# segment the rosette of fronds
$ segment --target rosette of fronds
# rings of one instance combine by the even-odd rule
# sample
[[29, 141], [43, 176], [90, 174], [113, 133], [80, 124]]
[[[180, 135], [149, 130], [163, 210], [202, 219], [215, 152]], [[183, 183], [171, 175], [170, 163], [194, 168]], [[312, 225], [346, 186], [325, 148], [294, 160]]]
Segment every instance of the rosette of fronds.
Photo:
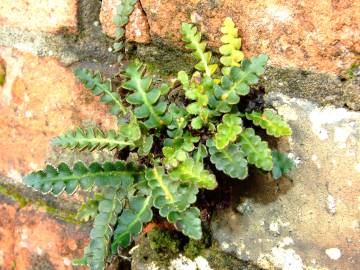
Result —
[[[270, 149], [269, 144], [255, 132], [263, 128], [268, 135], [278, 137], [291, 135], [291, 127], [273, 110], [245, 112], [239, 110], [242, 97], [247, 95], [263, 73], [268, 58], [265, 54], [246, 59], [241, 51], [241, 42], [234, 24], [229, 18], [224, 21], [220, 61], [217, 63], [201, 38], [201, 34], [194, 25], [184, 23], [180, 29], [187, 49], [191, 50], [197, 63], [192, 74], [180, 71], [175, 82], [163, 83], [153, 82], [153, 77], [144, 64], [135, 61], [128, 64], [121, 77], [123, 81], [105, 79], [98, 73], [79, 68], [75, 73], [84, 86], [110, 108], [110, 113], [118, 118], [118, 127], [106, 131], [98, 127], [70, 129], [52, 140], [54, 146], [80, 151], [100, 151], [104, 149], [115, 152], [122, 160], [101, 163], [95, 162], [88, 165], [79, 161], [72, 166], [62, 163], [56, 166], [50, 164], [43, 170], [29, 174], [24, 180], [26, 185], [45, 194], [50, 193], [56, 196], [64, 193], [71, 195], [80, 189], [91, 194], [77, 214], [82, 220], [94, 220], [89, 243], [82, 259], [73, 261], [78, 265], [88, 265], [93, 270], [104, 270], [111, 257], [131, 245], [146, 224], [152, 220], [154, 209], [178, 230], [191, 239], [200, 239], [202, 235], [200, 212], [196, 205], [197, 195], [200, 189], [214, 190], [219, 187], [216, 177], [220, 172], [232, 178], [242, 180], [249, 176], [248, 166], [254, 166], [265, 172], [271, 172], [275, 180], [293, 169], [294, 164], [289, 155]], [[124, 0], [118, 10], [117, 23], [122, 29], [127, 22], [135, 1]], [[121, 40], [125, 32], [118, 29], [117, 41]], [[116, 50], [121, 50], [121, 44], [117, 44]]]

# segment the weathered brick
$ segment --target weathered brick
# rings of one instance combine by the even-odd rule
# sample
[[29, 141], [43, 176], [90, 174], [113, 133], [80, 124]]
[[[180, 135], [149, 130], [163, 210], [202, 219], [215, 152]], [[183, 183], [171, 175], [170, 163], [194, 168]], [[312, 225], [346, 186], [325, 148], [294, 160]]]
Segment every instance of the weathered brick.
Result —
[[0, 125], [1, 129], [0, 154], [0, 174], [15, 181], [20, 182], [23, 175], [30, 171], [42, 168], [46, 159], [51, 154], [51, 148], [48, 142], [52, 138], [72, 127], [80, 125], [86, 120], [105, 128], [115, 128], [117, 119], [107, 114], [107, 108], [99, 103], [97, 98], [79, 84], [71, 70], [65, 68], [54, 58], [42, 58], [12, 49], [0, 47], [0, 57], [4, 60], [6, 67], [5, 85], [0, 86]]
[[[149, 26], [147, 20], [146, 16], [143, 10], [139, 1], [138, 1], [135, 6], [133, 13], [129, 16], [129, 22], [126, 27], [126, 32], [125, 34], [126, 40], [135, 42], [140, 43], [146, 43], [150, 42]], [[109, 36], [115, 38], [115, 33], [116, 27], [112, 20], [115, 15], [117, 6], [121, 3], [121, 0], [103, 0], [101, 10], [100, 17], [100, 21], [102, 25], [103, 32], [104, 32]]]
[[88, 242], [89, 227], [86, 225], [76, 225], [67, 223], [59, 220], [47, 213], [38, 209], [31, 205], [21, 208], [17, 203], [9, 201], [0, 195], [0, 212], [1, 216], [0, 223], [0, 269], [16, 269], [20, 270], [24, 269], [65, 270], [74, 269], [71, 265], [71, 260], [82, 256], [83, 249]]
[[54, 1], [42, 0], [1, 0], [0, 5], [0, 25], [5, 26], [16, 27], [29, 30], [49, 32], [57, 32], [63, 30], [70, 32], [75, 32], [77, 28], [77, 0], [58, 0]]
[[205, 34], [210, 46], [216, 50], [220, 44], [220, 29], [225, 17], [231, 17], [239, 28], [239, 32], [243, 40], [243, 49], [248, 56], [261, 53], [267, 53], [270, 57], [270, 62], [273, 66], [305, 69], [323, 72], [338, 72], [349, 67], [355, 62], [360, 51], [359, 41], [360, 33], [360, 1], [346, 0], [341, 1], [285, 0], [274, 1], [248, 0], [220, 0], [216, 1], [198, 0], [171, 0], [167, 1], [147, 0], [140, 0], [147, 17], [151, 36], [161, 38], [167, 43], [180, 46], [180, 28], [182, 22], [195, 22]]

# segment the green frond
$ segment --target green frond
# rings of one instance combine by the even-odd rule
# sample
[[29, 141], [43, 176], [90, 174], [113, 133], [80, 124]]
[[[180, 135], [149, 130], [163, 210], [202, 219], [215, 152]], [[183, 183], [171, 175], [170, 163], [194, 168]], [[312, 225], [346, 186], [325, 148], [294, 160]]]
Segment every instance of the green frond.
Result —
[[190, 183], [183, 183], [165, 173], [163, 168], [158, 166], [154, 166], [156, 167], [147, 170], [145, 176], [152, 191], [153, 202], [153, 206], [160, 210], [158, 211], [162, 217], [168, 218], [169, 213], [174, 212], [182, 212], [186, 210], [192, 204], [196, 201], [196, 195], [198, 192], [198, 188], [194, 185]]
[[75, 72], [76, 77], [83, 83], [86, 88], [92, 91], [95, 96], [101, 96], [100, 101], [111, 106], [109, 112], [114, 115], [118, 115], [120, 113], [126, 114], [127, 110], [123, 105], [120, 97], [118, 93], [112, 90], [111, 80], [102, 80], [100, 73], [93, 73], [91, 70], [78, 68]]
[[204, 166], [202, 162], [195, 162], [191, 157], [181, 163], [175, 168], [170, 172], [170, 176], [181, 181], [185, 183], [192, 183], [196, 185], [200, 188], [205, 188], [211, 190], [217, 188], [217, 182], [215, 176], [208, 171], [209, 170], [204, 169]]
[[197, 143], [200, 139], [199, 137], [195, 137], [190, 134], [189, 132], [185, 132], [182, 137], [178, 137], [174, 139], [166, 139], [164, 143], [164, 146], [162, 150], [164, 156], [163, 163], [164, 164], [168, 166], [175, 167], [177, 166], [179, 162], [184, 161], [189, 158], [189, 152], [193, 151], [195, 147], [193, 143]]
[[62, 163], [56, 168], [50, 165], [47, 166], [45, 170], [31, 173], [24, 178], [24, 183], [28, 186], [43, 193], [51, 193], [57, 196], [65, 190], [66, 193], [71, 195], [80, 187], [85, 190], [90, 190], [95, 185], [99, 187], [104, 187], [109, 186], [118, 187], [126, 183], [134, 181], [134, 177], [138, 173], [139, 169], [132, 163], [127, 164], [121, 161], [114, 162], [116, 163], [106, 162], [103, 164], [93, 163], [88, 167], [81, 162], [77, 162], [71, 170], [67, 164]]
[[273, 149], [272, 154], [273, 164], [272, 175], [275, 180], [279, 179], [280, 178], [285, 174], [289, 173], [291, 170], [295, 168], [295, 164], [293, 160], [289, 158], [287, 154]]
[[[201, 78], [201, 75], [197, 72], [195, 72], [191, 81], [189, 81], [188, 77], [185, 72], [178, 72], [178, 79], [182, 84], [185, 91], [185, 95], [188, 99], [196, 101], [189, 104], [186, 108], [187, 113], [197, 116], [191, 120], [191, 124], [192, 128], [197, 130], [203, 128], [204, 124], [208, 123], [209, 118], [215, 114], [208, 108], [209, 99], [212, 95], [212, 91], [214, 83], [209, 77]], [[196, 81], [200, 81], [200, 83], [196, 83]]]
[[118, 222], [116, 228], [114, 232], [114, 239], [111, 246], [113, 253], [117, 252], [118, 247], [128, 247], [130, 244], [133, 236], [137, 236], [141, 233], [144, 223], [151, 221], [153, 214], [151, 209], [152, 205], [152, 196], [143, 197], [145, 196], [133, 196], [135, 197], [130, 197], [128, 202], [129, 204], [128, 208], [123, 210], [121, 214], [118, 218]]
[[54, 145], [59, 146], [66, 148], [84, 150], [86, 149], [92, 151], [96, 149], [100, 150], [105, 148], [109, 150], [118, 149], [122, 149], [125, 147], [134, 145], [134, 142], [130, 140], [131, 138], [125, 136], [121, 133], [116, 133], [113, 129], [106, 132], [101, 131], [99, 128], [88, 128], [84, 130], [78, 127], [77, 129], [68, 131], [53, 139], [52, 139], [51, 143]]
[[106, 260], [109, 254], [109, 247], [110, 243], [113, 233], [113, 227], [115, 226], [118, 216], [121, 212], [123, 208], [123, 202], [127, 193], [123, 191], [118, 191], [113, 188], [108, 188], [104, 190], [104, 198], [99, 202], [98, 207], [98, 213], [94, 221], [93, 227], [90, 233], [90, 243], [87, 248], [84, 258], [86, 260], [86, 264], [90, 267], [91, 270], [104, 270], [106, 265]]
[[240, 138], [239, 142], [242, 150], [245, 154], [249, 163], [254, 165], [258, 168], [268, 171], [272, 170], [273, 166], [271, 151], [268, 146], [267, 142], [261, 140], [261, 138], [255, 134], [255, 132], [252, 128], [248, 128], [240, 134]]
[[242, 119], [238, 116], [235, 114], [225, 114], [222, 119], [222, 123], [218, 125], [217, 130], [217, 132], [214, 137], [214, 142], [217, 149], [224, 149], [229, 143], [234, 142], [237, 138], [237, 137], [242, 131]]
[[154, 140], [154, 135], [145, 135], [143, 136], [142, 136], [141, 140], [137, 141], [136, 144], [138, 148], [138, 149], [137, 153], [141, 156], [148, 156], [153, 146]]
[[168, 103], [159, 99], [162, 93], [160, 88], [156, 88], [150, 89], [152, 78], [149, 76], [142, 76], [143, 71], [144, 69], [142, 65], [136, 63], [132, 63], [126, 68], [125, 73], [128, 78], [128, 80], [124, 83], [122, 87], [133, 92], [127, 96], [126, 101], [131, 104], [136, 106], [134, 112], [135, 116], [139, 119], [146, 119], [144, 123], [147, 128], [159, 128], [170, 123], [172, 119], [171, 119], [170, 115], [165, 113], [168, 107]]
[[197, 207], [192, 207], [182, 212], [173, 212], [169, 214], [169, 221], [174, 224], [175, 224], [175, 227], [185, 235], [192, 239], [199, 240], [202, 238], [202, 232], [200, 215], [200, 211]]
[[196, 60], [200, 60], [195, 66], [196, 69], [205, 73], [209, 78], [217, 69], [217, 64], [210, 64], [212, 55], [210, 51], [205, 52], [206, 46], [206, 42], [201, 42], [201, 33], [197, 31], [196, 26], [187, 23], [183, 23], [181, 28], [182, 40], [187, 44], [185, 48], [193, 50], [192, 54]]
[[233, 178], [241, 179], [245, 179], [248, 175], [248, 164], [244, 153], [241, 149], [239, 145], [235, 144], [231, 144], [223, 149], [219, 150], [217, 149], [213, 140], [209, 139], [206, 144], [208, 147], [210, 155], [210, 161], [215, 165], [218, 170], [222, 171]]
[[118, 6], [117, 5], [116, 15], [113, 20], [116, 26], [115, 39], [114, 48], [115, 52], [118, 52], [124, 48], [123, 40], [125, 33], [125, 27], [129, 20], [129, 17], [133, 11], [137, 0], [122, 0]]
[[241, 62], [244, 57], [244, 53], [240, 50], [241, 46], [241, 40], [238, 36], [238, 30], [235, 25], [231, 18], [227, 17], [224, 22], [223, 26], [221, 29], [223, 36], [221, 37], [221, 41], [223, 45], [218, 49], [223, 56], [220, 58], [220, 62], [225, 66], [222, 69], [222, 73], [229, 76], [231, 67], [239, 67]]
[[220, 106], [220, 112], [229, 112], [230, 105], [234, 105], [240, 102], [240, 96], [244, 96], [248, 94], [250, 90], [250, 86], [258, 83], [259, 76], [263, 74], [266, 63], [268, 59], [267, 55], [261, 54], [261, 55], [251, 58], [251, 60], [243, 60], [241, 67], [232, 67], [229, 75], [222, 76], [221, 85], [215, 85], [215, 95], [220, 102], [225, 103]]
[[276, 137], [286, 136], [290, 136], [292, 133], [292, 131], [289, 125], [277, 114], [272, 110], [270, 109], [265, 109], [263, 113], [258, 112], [246, 113], [246, 118], [253, 121], [253, 122], [256, 126], [260, 126], [261, 128], [265, 129], [267, 134]]
[[167, 135], [171, 138], [182, 136], [184, 130], [188, 124], [188, 114], [184, 106], [179, 106], [174, 103], [171, 103], [168, 108], [168, 112], [171, 116], [172, 121], [171, 122], [167, 127], [168, 128]]

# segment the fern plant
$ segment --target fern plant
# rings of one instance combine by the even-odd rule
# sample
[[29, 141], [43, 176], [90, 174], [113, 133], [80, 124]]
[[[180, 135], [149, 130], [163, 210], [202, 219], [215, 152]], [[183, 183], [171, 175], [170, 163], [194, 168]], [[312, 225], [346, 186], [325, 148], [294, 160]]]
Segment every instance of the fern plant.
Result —
[[[248, 94], [252, 85], [256, 84], [263, 73], [268, 57], [264, 55], [255, 56], [250, 59], [244, 59], [244, 54], [240, 49], [241, 43], [234, 24], [231, 19], [227, 18], [222, 29], [223, 32], [220, 63], [213, 63], [211, 52], [206, 49], [206, 43], [201, 40], [201, 34], [194, 25], [183, 23], [181, 30], [186, 47], [193, 52], [194, 57], [198, 62], [192, 75], [180, 70], [178, 74], [178, 84], [166, 84], [154, 86], [144, 64], [137, 61], [129, 63], [122, 73], [121, 94], [113, 89], [110, 79], [105, 80], [97, 73], [83, 69], [76, 70], [75, 75], [94, 95], [101, 97], [100, 101], [109, 105], [109, 112], [118, 117], [118, 130], [103, 131], [99, 128], [91, 129], [78, 128], [68, 131], [52, 140], [53, 144], [60, 147], [88, 151], [105, 149], [132, 152], [124, 160], [86, 165], [79, 161], [71, 168], [63, 163], [56, 167], [49, 165], [42, 171], [32, 173], [24, 178], [25, 183], [36, 190], [57, 196], [63, 192], [71, 195], [79, 189], [95, 193], [79, 211], [79, 216], [86, 220], [94, 219], [93, 227], [90, 234], [90, 242], [85, 251], [83, 258], [73, 263], [87, 265], [94, 270], [101, 270], [105, 268], [109, 258], [130, 245], [135, 237], [140, 234], [144, 225], [152, 219], [154, 209], [178, 230], [192, 239], [200, 239], [202, 235], [200, 211], [195, 205], [199, 189], [215, 190], [218, 184], [213, 170], [217, 170], [236, 180], [245, 179], [248, 175], [248, 166], [253, 165], [265, 172], [272, 172], [275, 179], [290, 171], [295, 165], [287, 155], [276, 150], [271, 150], [267, 142], [257, 135], [254, 128], [263, 128], [268, 135], [278, 137], [291, 135], [291, 129], [274, 110], [267, 109], [263, 111], [243, 112], [239, 104], [243, 96]], [[130, 13], [132, 1], [128, 0], [120, 13], [126, 15]], [[175, 101], [169, 94], [171, 89], [177, 89]], [[121, 16], [117, 20], [122, 26], [128, 21]]]

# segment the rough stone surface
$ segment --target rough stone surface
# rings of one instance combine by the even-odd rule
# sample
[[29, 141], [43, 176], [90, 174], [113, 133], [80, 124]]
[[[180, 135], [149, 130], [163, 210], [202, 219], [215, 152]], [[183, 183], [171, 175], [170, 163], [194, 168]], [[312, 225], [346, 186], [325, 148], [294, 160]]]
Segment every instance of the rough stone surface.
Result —
[[180, 38], [179, 29], [183, 21], [197, 23], [208, 40], [211, 47], [218, 48], [220, 39], [220, 27], [225, 17], [229, 16], [233, 19], [240, 30], [240, 34], [243, 39], [243, 48], [247, 55], [266, 53], [270, 56], [270, 64], [275, 66], [288, 67], [330, 72], [337, 72], [348, 67], [356, 61], [356, 56], [360, 50], [359, 44], [360, 32], [360, 1], [347, 0], [343, 1], [314, 1], [310, 0], [298, 1], [294, 0], [288, 1], [283, 0], [279, 1], [258, 1], [218, 0], [211, 1], [203, 0], [170, 0], [166, 1], [152, 0], [141, 0], [142, 6], [146, 14], [150, 29], [150, 33], [153, 40], [160, 38], [167, 43], [179, 45]]
[[88, 226], [68, 224], [57, 219], [39, 209], [29, 206], [22, 208], [16, 203], [8, 200], [0, 195], [0, 268], [5, 270], [9, 269], [58, 270], [65, 270], [74, 269], [71, 265], [71, 260], [82, 256], [82, 251], [87, 242], [89, 230]]
[[12, 26], [34, 31], [55, 32], [65, 31], [66, 32], [75, 32], [77, 29], [77, 0], [59, 0], [55, 1], [41, 0], [21, 0], [17, 1], [11, 0], [2, 0], [0, 4], [0, 26]]
[[[48, 142], [53, 137], [72, 127], [80, 125], [92, 125], [96, 124], [104, 128], [116, 127], [116, 118], [108, 115], [106, 106], [100, 105], [97, 98], [92, 97], [91, 93], [80, 85], [71, 71], [60, 65], [58, 61], [52, 58], [41, 58], [8, 48], [0, 47], [0, 57], [5, 61], [6, 69], [6, 77], [5, 84], [0, 87], [0, 124], [2, 133], [0, 145], [0, 175], [19, 183], [23, 175], [30, 171], [42, 168], [46, 159], [55, 160], [54, 155], [59, 156], [57, 152], [53, 152]], [[72, 159], [78, 156], [74, 155]]]
[[[126, 27], [125, 37], [127, 41], [130, 41], [140, 43], [149, 43], [150, 41], [149, 27], [146, 16], [141, 6], [141, 2], [137, 2], [132, 13], [129, 18], [129, 22]], [[117, 6], [121, 3], [121, 0], [102, 0], [102, 6], [100, 16], [100, 23], [101, 21], [103, 31], [109, 36], [113, 38], [115, 37], [116, 26], [113, 22], [113, 19], [116, 14], [116, 10]]]
[[[290, 174], [291, 182], [283, 178], [278, 187], [272, 179], [259, 175], [247, 183], [236, 195], [234, 202], [239, 212], [230, 209], [218, 213], [212, 225], [214, 236], [223, 250], [231, 253], [243, 260], [248, 260], [265, 269], [283, 269], [287, 270], [308, 269], [355, 269], [360, 262], [360, 159], [360, 113], [330, 106], [321, 107], [311, 102], [302, 99], [292, 98], [276, 93], [270, 93], [267, 98], [267, 102], [276, 109], [289, 123], [293, 129], [293, 137], [279, 141], [280, 149], [291, 152], [299, 166]], [[244, 213], [241, 209], [248, 209]]]

